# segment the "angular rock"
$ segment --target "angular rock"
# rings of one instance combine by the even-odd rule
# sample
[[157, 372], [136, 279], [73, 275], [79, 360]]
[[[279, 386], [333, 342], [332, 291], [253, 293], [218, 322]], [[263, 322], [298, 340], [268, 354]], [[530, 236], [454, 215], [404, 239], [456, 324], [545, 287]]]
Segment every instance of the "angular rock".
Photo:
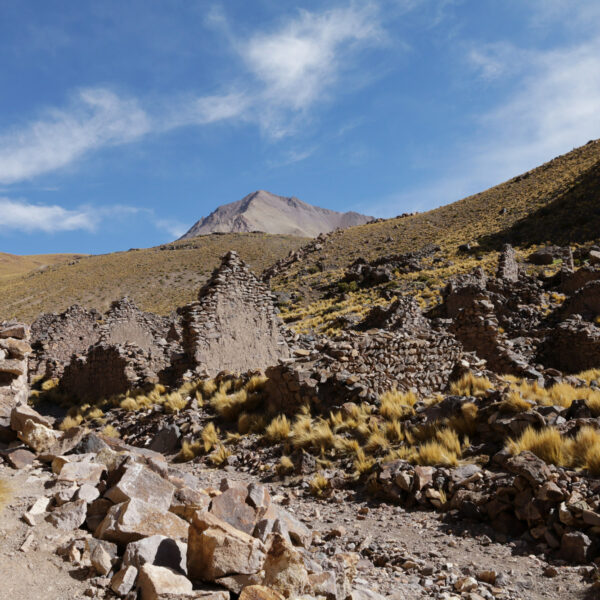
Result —
[[104, 465], [85, 461], [79, 462], [68, 462], [63, 465], [57, 478], [58, 481], [73, 482], [79, 485], [82, 485], [86, 483], [95, 484], [99, 482], [102, 475], [106, 470]]
[[338, 594], [335, 574], [330, 571], [323, 571], [325, 572], [309, 574], [309, 581], [313, 594], [324, 597], [328, 600], [338, 600]]
[[19, 438], [37, 453], [48, 452], [54, 448], [62, 437], [62, 433], [51, 429], [43, 425], [36, 423], [30, 419], [26, 419], [22, 429], [18, 434]]
[[181, 435], [179, 428], [174, 423], [163, 427], [159, 430], [152, 440], [149, 446], [149, 449], [164, 454], [168, 454], [173, 452], [178, 448]]
[[140, 568], [138, 579], [138, 585], [141, 600], [161, 600], [165, 594], [188, 594], [192, 592], [192, 583], [186, 577], [167, 568], [149, 564], [145, 564]]
[[129, 565], [124, 567], [113, 576], [110, 585], [111, 590], [117, 595], [122, 597], [127, 595], [132, 590], [137, 578], [138, 571], [134, 566]]
[[563, 559], [570, 562], [583, 563], [591, 558], [592, 542], [590, 538], [582, 532], [572, 532], [563, 534], [561, 541], [560, 554]]
[[200, 512], [195, 514], [189, 528], [188, 549], [188, 573], [191, 579], [212, 582], [219, 578], [236, 574], [255, 574], [262, 568], [265, 558], [265, 548], [261, 542], [245, 533], [236, 529], [226, 522], [207, 512]]
[[302, 557], [281, 534], [273, 534], [268, 552], [263, 566], [264, 574], [263, 583], [268, 587], [282, 594], [287, 598], [293, 598], [311, 590], [307, 572]]
[[85, 522], [87, 513], [87, 504], [84, 499], [64, 504], [47, 515], [46, 520], [52, 524], [57, 528], [65, 531], [69, 531], [80, 527]]
[[155, 535], [164, 535], [176, 539], [186, 539], [189, 524], [170, 512], [163, 512], [144, 502], [136, 499], [132, 499], [124, 503], [112, 506], [105, 517], [96, 530], [95, 536], [101, 539], [111, 541], [118, 544], [126, 544], [147, 537]]
[[25, 359], [32, 351], [31, 345], [25, 341], [13, 338], [2, 338], [0, 341], [0, 350], [3, 350], [8, 353], [9, 358], [21, 360]]
[[26, 421], [29, 419], [38, 424], [43, 425], [48, 428], [52, 428], [52, 423], [46, 418], [41, 415], [31, 407], [25, 404], [18, 405], [12, 410], [10, 418], [10, 426], [14, 431], [19, 432], [23, 430]]
[[17, 339], [22, 340], [28, 337], [29, 333], [29, 327], [23, 324], [16, 324], [14, 325], [8, 325], [0, 328], [0, 339], [14, 338]]
[[160, 511], [168, 512], [176, 487], [151, 470], [138, 463], [128, 463], [125, 468], [124, 472], [119, 481], [105, 493], [105, 497], [117, 504], [133, 499], [140, 500], [154, 507]]
[[108, 575], [112, 568], [112, 560], [110, 554], [99, 544], [97, 544], [90, 554], [90, 559], [92, 566], [99, 575], [103, 576]]
[[123, 557], [123, 566], [132, 565], [139, 569], [145, 564], [166, 567], [176, 572], [187, 575], [187, 544], [167, 537], [162, 535], [154, 535], [128, 544]]
[[33, 453], [27, 450], [21, 448], [7, 453], [5, 454], [5, 458], [12, 467], [19, 470], [27, 467], [28, 466], [32, 465], [36, 457]]
[[214, 583], [225, 588], [234, 594], [239, 595], [243, 589], [249, 586], [256, 585], [260, 585], [263, 581], [262, 576], [262, 572], [250, 575], [233, 575], [217, 579]]
[[251, 535], [255, 527], [257, 519], [256, 509], [245, 503], [248, 494], [246, 488], [231, 488], [221, 494], [213, 499], [209, 512], [218, 518], [229, 523], [232, 527]]
[[254, 585], [244, 588], [239, 597], [239, 600], [283, 600], [284, 596], [273, 590], [261, 585]]

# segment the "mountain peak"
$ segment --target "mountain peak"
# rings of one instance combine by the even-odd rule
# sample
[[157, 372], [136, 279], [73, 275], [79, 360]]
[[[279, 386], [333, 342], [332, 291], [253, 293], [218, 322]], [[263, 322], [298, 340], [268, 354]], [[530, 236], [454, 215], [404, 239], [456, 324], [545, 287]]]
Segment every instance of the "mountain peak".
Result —
[[304, 237], [313, 237], [340, 228], [363, 224], [369, 221], [373, 218], [353, 212], [342, 213], [310, 205], [294, 197], [279, 196], [265, 190], [256, 190], [238, 201], [223, 205], [194, 224], [180, 239], [186, 239], [217, 232], [238, 233], [256, 231], [261, 231], [272, 234], [283, 234]]

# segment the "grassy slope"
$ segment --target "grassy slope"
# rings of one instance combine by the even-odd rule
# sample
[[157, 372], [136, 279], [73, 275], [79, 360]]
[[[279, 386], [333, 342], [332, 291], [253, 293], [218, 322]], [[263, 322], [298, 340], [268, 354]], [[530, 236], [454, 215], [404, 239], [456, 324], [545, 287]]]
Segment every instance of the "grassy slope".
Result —
[[4, 253], [0, 253], [0, 280], [7, 278], [25, 274], [34, 270], [41, 270], [54, 265], [65, 263], [85, 256], [80, 254], [60, 254], [30, 255], [22, 256]]
[[14, 317], [31, 321], [41, 312], [63, 310], [75, 302], [91, 308], [106, 309], [111, 301], [127, 294], [144, 309], [165, 314], [195, 298], [199, 288], [219, 263], [220, 257], [233, 248], [257, 273], [305, 243], [307, 239], [280, 235], [252, 234], [228, 234], [204, 236], [160, 247], [84, 257], [74, 263], [57, 265], [40, 272], [35, 271], [22, 275], [0, 278], [0, 319]]
[[[441, 245], [443, 262], [420, 273], [400, 276], [395, 283], [407, 292], [416, 293], [426, 306], [436, 302], [443, 281], [456, 273], [468, 271], [478, 264], [489, 270], [494, 270], [497, 252], [506, 241], [517, 244], [523, 253], [533, 245], [548, 242], [561, 244], [585, 242], [600, 238], [600, 141], [595, 141], [486, 191], [431, 211], [404, 218], [391, 219], [337, 232], [328, 240], [321, 251], [312, 254], [304, 261], [296, 264], [272, 282], [273, 288], [298, 292], [300, 297], [284, 311], [290, 322], [300, 322], [298, 329], [323, 328], [323, 321], [329, 323], [338, 316], [348, 313], [364, 313], [368, 305], [380, 301], [378, 290], [362, 290], [345, 299], [327, 297], [351, 262], [360, 257], [370, 260], [386, 255], [415, 251], [432, 242]], [[481, 243], [480, 260], [457, 251], [461, 244], [474, 241]]]

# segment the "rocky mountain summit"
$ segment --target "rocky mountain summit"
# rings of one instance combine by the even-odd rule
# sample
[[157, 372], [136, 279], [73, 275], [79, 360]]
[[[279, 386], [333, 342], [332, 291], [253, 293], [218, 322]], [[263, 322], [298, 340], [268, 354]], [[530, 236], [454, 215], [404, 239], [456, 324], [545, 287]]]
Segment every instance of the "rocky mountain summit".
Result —
[[237, 233], [257, 231], [273, 234], [284, 234], [302, 237], [312, 237], [337, 229], [368, 223], [373, 218], [354, 212], [342, 213], [310, 205], [294, 197], [278, 196], [263, 190], [259, 190], [248, 195], [238, 201], [221, 206], [207, 216], [198, 221], [180, 239], [186, 239], [218, 232], [228, 232]]

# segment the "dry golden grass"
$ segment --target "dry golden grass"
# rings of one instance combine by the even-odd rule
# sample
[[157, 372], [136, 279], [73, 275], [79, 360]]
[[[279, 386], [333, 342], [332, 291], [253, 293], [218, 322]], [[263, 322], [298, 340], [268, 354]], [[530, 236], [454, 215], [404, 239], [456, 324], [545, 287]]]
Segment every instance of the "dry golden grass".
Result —
[[213, 465], [217, 467], [223, 465], [226, 461], [231, 455], [231, 451], [221, 444], [219, 444], [213, 452], [209, 455], [208, 459]]
[[108, 425], [102, 429], [102, 434], [108, 437], [115, 438], [119, 438], [120, 436], [118, 429], [111, 425]]
[[84, 257], [74, 262], [65, 260], [44, 270], [2, 276], [2, 262], [0, 258], [0, 319], [17, 318], [32, 322], [41, 312], [59, 312], [76, 302], [84, 306], [105, 311], [113, 300], [127, 295], [143, 309], [165, 315], [176, 308], [195, 299], [200, 288], [220, 262], [220, 258], [229, 250], [236, 250], [257, 274], [309, 240], [289, 236], [251, 233], [203, 236], [170, 244], [164, 250], [160, 247]]
[[289, 457], [285, 455], [281, 457], [279, 462], [276, 468], [277, 473], [281, 476], [289, 473], [293, 471], [294, 467], [294, 463]]
[[470, 372], [462, 376], [459, 380], [452, 383], [450, 387], [450, 393], [454, 395], [469, 396], [480, 397], [485, 396], [488, 392], [494, 388], [493, 384], [485, 377], [479, 377]]
[[204, 428], [201, 435], [204, 451], [206, 453], [210, 452], [219, 442], [219, 436], [220, 432], [215, 426], [213, 422], [209, 422]]
[[175, 460], [178, 462], [188, 462], [192, 460], [201, 454], [204, 448], [204, 443], [197, 441], [191, 442], [184, 440], [181, 448]]
[[330, 483], [328, 479], [321, 474], [317, 474], [309, 483], [309, 488], [312, 495], [316, 497], [322, 497], [329, 491], [330, 487]]
[[51, 267], [78, 260], [87, 255], [79, 254], [57, 254], [35, 255], [26, 255], [20, 256], [0, 252], [0, 280], [24, 275], [32, 271], [41, 271]]
[[401, 419], [414, 413], [412, 408], [418, 399], [413, 392], [402, 393], [396, 390], [392, 390], [381, 394], [379, 412], [383, 418], [391, 420]]
[[266, 428], [264, 436], [267, 442], [274, 443], [285, 442], [291, 434], [291, 425], [288, 419], [285, 415], [281, 415], [274, 418]]
[[517, 440], [508, 440], [507, 449], [515, 455], [525, 451], [529, 451], [548, 463], [566, 467], [587, 469], [590, 473], [596, 476], [600, 474], [600, 431], [590, 426], [584, 426], [578, 432], [574, 438], [563, 436], [556, 428], [549, 427], [537, 430], [529, 426]]
[[187, 398], [181, 392], [177, 391], [167, 395], [167, 397], [164, 403], [164, 407], [167, 413], [172, 414], [176, 414], [182, 410], [187, 406], [188, 402]]

